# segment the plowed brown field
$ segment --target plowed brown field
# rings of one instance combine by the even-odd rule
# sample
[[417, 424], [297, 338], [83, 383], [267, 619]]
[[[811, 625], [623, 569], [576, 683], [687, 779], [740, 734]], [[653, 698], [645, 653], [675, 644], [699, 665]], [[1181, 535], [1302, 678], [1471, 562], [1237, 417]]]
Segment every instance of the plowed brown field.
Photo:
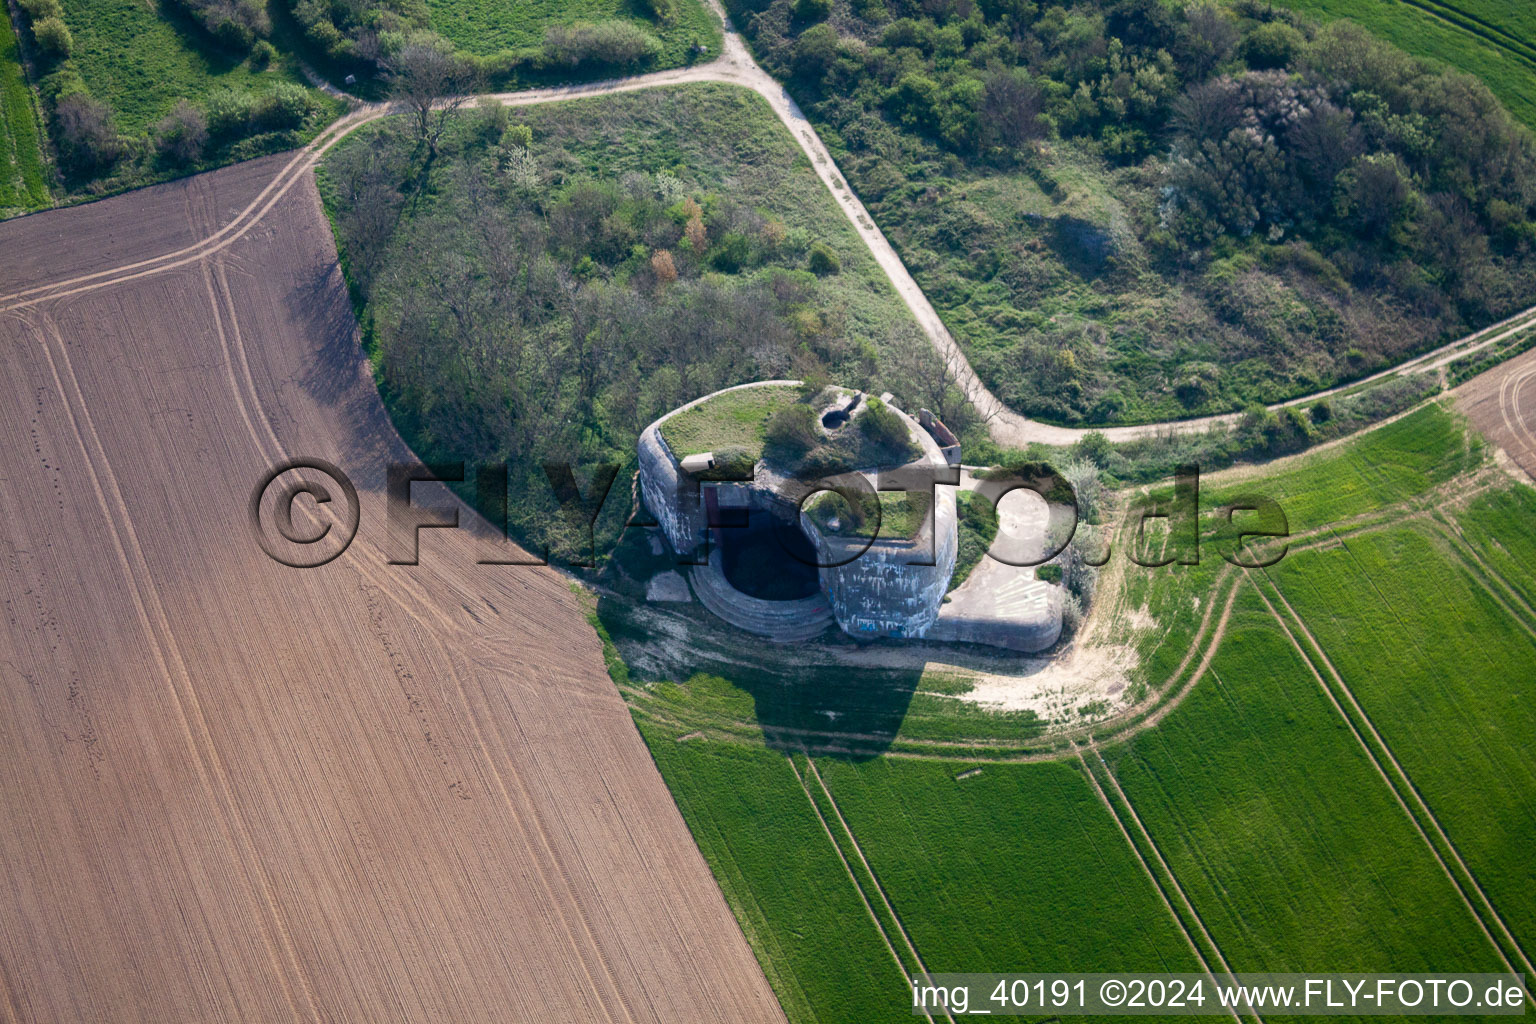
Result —
[[1494, 445], [1503, 450], [1528, 477], [1536, 478], [1536, 348], [1475, 377], [1457, 389], [1458, 403], [1474, 424]]
[[[780, 1021], [784, 1017], [602, 665], [600, 648], [565, 580], [547, 568], [483, 566], [467, 532], [425, 531], [419, 567], [386, 564], [383, 466], [408, 455], [387, 420], [360, 353], [331, 238], [307, 174], [249, 232], [221, 250], [155, 274], [0, 311], [0, 548], [5, 602], [0, 659], [0, 1017], [20, 1021], [200, 1022], [227, 1021]], [[272, 158], [104, 202], [0, 225], [0, 293], [9, 294], [151, 258], [213, 233], [257, 196], [289, 158]], [[289, 569], [263, 555], [248, 526], [247, 501], [265, 471], [290, 456], [320, 456], [347, 471], [361, 492], [361, 532], [343, 556], [318, 569]], [[415, 488], [418, 505], [449, 500], [434, 484]]]

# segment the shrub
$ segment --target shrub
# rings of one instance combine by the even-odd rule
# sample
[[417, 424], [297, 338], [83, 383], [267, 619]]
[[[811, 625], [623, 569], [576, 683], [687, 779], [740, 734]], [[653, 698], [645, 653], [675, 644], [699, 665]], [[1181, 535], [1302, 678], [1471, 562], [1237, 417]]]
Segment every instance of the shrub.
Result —
[[710, 480], [741, 480], [750, 478], [756, 462], [752, 454], [743, 446], [727, 445], [716, 449], [712, 452], [715, 462], [714, 467], [700, 475], [699, 479]]
[[742, 234], [735, 232], [729, 232], [721, 237], [711, 257], [712, 266], [724, 273], [736, 273], [749, 263], [752, 254], [749, 240]]
[[262, 70], [268, 67], [277, 56], [277, 50], [267, 39], [257, 40], [251, 51], [250, 62], [253, 69]]
[[804, 455], [799, 464], [797, 474], [801, 479], [812, 480], [836, 476], [849, 471], [853, 468], [846, 454], [831, 445], [819, 445]]
[[72, 62], [66, 61], [39, 80], [39, 92], [44, 99], [51, 103], [55, 103], [61, 98], [72, 94], [88, 92], [84, 82]]
[[831, 0], [794, 0], [793, 11], [795, 19], [803, 23], [820, 22], [830, 16], [832, 8]]
[[49, 18], [63, 18], [63, 11], [59, 0], [19, 0], [19, 5], [33, 24]]
[[211, 91], [206, 98], [206, 125], [211, 136], [216, 139], [225, 140], [240, 137], [247, 133], [252, 122], [255, 106], [254, 98], [248, 93], [227, 88]]
[[907, 451], [911, 443], [907, 425], [900, 416], [878, 398], [871, 397], [867, 400], [865, 410], [855, 418], [860, 431], [868, 441], [891, 454]]
[[510, 124], [510, 111], [505, 105], [492, 97], [484, 96], [477, 101], [477, 128], [482, 137], [488, 140], [500, 141]]
[[639, 0], [637, 5], [642, 12], [658, 23], [669, 23], [675, 19], [676, 13], [676, 0]]
[[1041, 565], [1034, 571], [1037, 579], [1048, 583], [1060, 585], [1063, 577], [1063, 571], [1061, 566], [1056, 564]]
[[[519, 147], [527, 150], [531, 145], [533, 136], [531, 126], [524, 123], [515, 123], [507, 126], [501, 137], [501, 144], [506, 147]], [[498, 104], [499, 109], [506, 110], [506, 108]]]
[[54, 15], [33, 23], [32, 28], [34, 37], [40, 49], [51, 58], [56, 59], [68, 58], [73, 48], [72, 34], [61, 18]]
[[660, 52], [660, 43], [653, 35], [633, 24], [622, 21], [606, 21], [598, 23], [578, 23], [570, 25], [552, 25], [547, 28], [544, 43], [545, 58], [552, 64], [574, 68], [584, 64], [603, 64], [621, 67], [639, 64], [655, 58]]
[[183, 166], [192, 164], [201, 158], [209, 136], [206, 116], [200, 109], [184, 99], [177, 102], [173, 111], [158, 123], [155, 134], [157, 148], [164, 157]]
[[114, 127], [110, 107], [82, 91], [59, 97], [54, 112], [61, 158], [68, 167], [77, 172], [95, 172], [110, 166], [122, 156], [123, 145]]
[[814, 411], [807, 405], [796, 403], [776, 411], [769, 419], [765, 433], [765, 442], [779, 454], [790, 459], [795, 459], [805, 455], [820, 443], [821, 435]]
[[1297, 29], [1285, 23], [1276, 21], [1258, 26], [1243, 39], [1239, 47], [1240, 55], [1251, 68], [1263, 70], [1286, 67], [1305, 46], [1306, 40]]
[[805, 78], [817, 82], [821, 81], [837, 60], [841, 42], [836, 32], [827, 24], [816, 24], [808, 28], [796, 39], [793, 50], [793, 62], [796, 73]]
[[1075, 634], [1082, 622], [1084, 614], [1081, 600], [1075, 594], [1068, 594], [1063, 598], [1062, 611], [1062, 637], [1066, 638]]
[[840, 259], [830, 247], [823, 243], [817, 242], [810, 249], [808, 266], [811, 271], [819, 276], [827, 276], [834, 275], [840, 272], [841, 266]]
[[271, 90], [257, 99], [252, 110], [252, 119], [257, 126], [267, 131], [289, 130], [301, 127], [311, 111], [311, 98], [307, 91], [296, 83], [280, 82]]

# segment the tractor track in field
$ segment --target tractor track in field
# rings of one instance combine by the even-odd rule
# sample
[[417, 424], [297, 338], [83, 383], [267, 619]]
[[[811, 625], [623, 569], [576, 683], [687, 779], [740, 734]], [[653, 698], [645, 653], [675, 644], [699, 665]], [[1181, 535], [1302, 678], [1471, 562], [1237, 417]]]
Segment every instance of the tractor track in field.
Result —
[[[802, 774], [791, 756], [786, 756], [785, 760], [798, 782], [827, 838], [855, 889], [871, 921], [880, 935], [888, 951], [904, 978], [910, 978], [907, 967], [897, 950], [895, 944], [876, 911], [833, 832], [830, 825], [811, 792]], [[932, 1024], [935, 1019], [924, 1006], [922, 1015]], [[917, 963], [922, 966], [909, 942], [908, 948]], [[945, 1017], [955, 1024], [946, 1009]]]
[[[1349, 729], [1452, 884], [1469, 912], [1509, 972], [1519, 973], [1487, 922], [1490, 918], [1523, 967], [1527, 982], [1535, 973], [1530, 960], [1464, 861], [1441, 824], [1330, 659], [1299, 614], [1291, 607], [1277, 584], [1265, 574], [1265, 579], [1286, 614], [1282, 616], [1261, 585], [1254, 584], [1261, 599]], [[1315, 652], [1318, 659], [1401, 781], [1401, 788], [1388, 772], [1358, 723], [1345, 709], [1337, 694], [1324, 678], [1312, 656], [1297, 637], [1297, 631]], [[1448, 862], [1403, 793], [1404, 788], [1466, 879], [1465, 885]], [[1466, 889], [1469, 885], [1484, 909], [1480, 911]]]
[[[805, 752], [807, 768], [826, 798], [840, 827], [846, 835], [852, 848], [871, 880], [882, 904], [885, 908], [918, 968], [925, 975], [930, 973], [900, 917], [895, 910], [881, 882], [869, 862], [857, 837], [845, 819], [835, 798], [821, 776], [810, 754]], [[945, 1016], [953, 1022], [953, 1018], [946, 1009]]]
[[320, 1020], [311, 984], [303, 971], [276, 900], [270, 876], [262, 870], [253, 844], [250, 823], [240, 814], [227, 771], [219, 755], [191, 677], [149, 569], [115, 475], [98, 434], [57, 324], [44, 314], [34, 326], [54, 385], [63, 406], [103, 518], [107, 521], [113, 548], [130, 592], [139, 623], [175, 707], [180, 731], [206, 792], [221, 809], [220, 823], [230, 844], [240, 851], [239, 862], [246, 888], [257, 898], [264, 912], [264, 936], [273, 967], [296, 1019]]
[[[1217, 984], [1216, 974], [1205, 951], [1200, 947], [1184, 918], [1176, 908], [1167, 889], [1172, 889], [1229, 978], [1235, 977], [1224, 956], [1210, 934], [1133, 807], [1115, 779], [1112, 771], [1094, 744], [1090, 743], [1088, 747], [1126, 807], [1129, 816], [1167, 877], [1166, 883], [1155, 872], [1097, 777], [1097, 773], [1080, 748], [1074, 750], [1082, 771], [1107, 812], [1111, 815], [1132, 853], [1157, 892], [1161, 901], [1204, 970], [1214, 989]], [[1236, 1021], [1242, 1020], [1235, 1008], [1228, 1007], [1228, 1013]], [[1263, 1024], [1257, 1013], [1252, 1013], [1253, 1018]]]

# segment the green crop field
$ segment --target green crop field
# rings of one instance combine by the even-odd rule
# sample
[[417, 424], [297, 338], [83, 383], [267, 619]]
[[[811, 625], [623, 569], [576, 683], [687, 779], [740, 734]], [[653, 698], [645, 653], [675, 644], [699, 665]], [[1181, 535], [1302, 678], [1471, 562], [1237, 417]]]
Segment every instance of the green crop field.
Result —
[[595, 23], [619, 19], [629, 21], [655, 35], [661, 47], [651, 67], [661, 68], [681, 66], [690, 60], [690, 49], [696, 42], [707, 46], [711, 56], [720, 53], [721, 32], [718, 21], [699, 0], [678, 0], [674, 14], [661, 24], [646, 16], [632, 0], [525, 0], [514, 5], [494, 0], [427, 0], [431, 27], [466, 52], [482, 55], [538, 47], [548, 27], [582, 22]]
[[50, 198], [40, 144], [41, 134], [30, 92], [21, 68], [17, 42], [10, 18], [0, 18], [0, 218], [12, 211], [25, 211], [50, 206]]
[[1251, 589], [1241, 599], [1210, 673], [1164, 724], [1103, 755], [1234, 969], [1284, 971], [1325, 964], [1332, 970], [1496, 970], [1497, 961], [1468, 913], [1338, 715]]
[[[1536, 725], [1530, 682], [1536, 678], [1536, 634], [1529, 616], [1516, 617], [1485, 576], [1460, 561], [1445, 536], [1404, 527], [1351, 539], [1342, 545], [1308, 552], [1282, 563], [1271, 573], [1283, 594], [1306, 622], [1357, 699], [1515, 935], [1526, 948], [1536, 948], [1536, 868], [1528, 852], [1536, 846], [1536, 769], [1529, 752]], [[1509, 517], [1494, 536], [1523, 539], [1529, 535], [1529, 518]], [[1517, 578], [1528, 585], [1533, 575], [1528, 561]]]
[[[1217, 556], [1207, 514], [1202, 565], [1128, 572], [1099, 603], [1151, 616], [1132, 676], [1167, 714], [1152, 728], [1106, 724], [1053, 754], [1038, 719], [1028, 729], [956, 698], [969, 688], [963, 674], [886, 675], [802, 668], [797, 681], [767, 679], [770, 654], [748, 671], [722, 653], [697, 659], [719, 674], [644, 684], [621, 672], [620, 689], [793, 1021], [871, 1021], [903, 1018], [899, 971], [1056, 970], [1200, 970], [1189, 944], [1239, 970], [1505, 971], [1536, 945], [1536, 882], [1528, 852], [1536, 841], [1536, 779], [1527, 750], [1536, 719], [1536, 544], [1529, 529], [1536, 493], [1508, 480], [1453, 411], [1435, 403], [1351, 440], [1263, 469], [1232, 470], [1207, 481], [1202, 509], [1247, 493], [1273, 496], [1288, 514], [1293, 550], [1270, 570], [1229, 569]], [[1204, 651], [1229, 593], [1232, 610], [1209, 665], [1186, 692], [1167, 685], [1192, 648]], [[837, 732], [885, 731], [886, 751], [837, 752]], [[643, 625], [605, 613], [624, 650]], [[998, 761], [1036, 749], [1040, 764]], [[1324, 673], [1336, 667], [1348, 693]]]

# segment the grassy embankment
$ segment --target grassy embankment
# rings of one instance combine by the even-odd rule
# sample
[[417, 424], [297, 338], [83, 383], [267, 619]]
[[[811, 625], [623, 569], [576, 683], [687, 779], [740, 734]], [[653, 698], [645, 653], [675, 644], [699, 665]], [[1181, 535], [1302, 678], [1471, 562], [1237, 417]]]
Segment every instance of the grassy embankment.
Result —
[[697, 43], [707, 47], [706, 59], [720, 53], [721, 31], [718, 20], [697, 0], [677, 0], [673, 15], [660, 21], [642, 12], [632, 0], [526, 0], [513, 5], [486, 0], [427, 0], [431, 28], [465, 52], [482, 56], [538, 48], [550, 26], [626, 21], [655, 36], [660, 46], [647, 67], [647, 71], [682, 66], [696, 59], [692, 49]]

